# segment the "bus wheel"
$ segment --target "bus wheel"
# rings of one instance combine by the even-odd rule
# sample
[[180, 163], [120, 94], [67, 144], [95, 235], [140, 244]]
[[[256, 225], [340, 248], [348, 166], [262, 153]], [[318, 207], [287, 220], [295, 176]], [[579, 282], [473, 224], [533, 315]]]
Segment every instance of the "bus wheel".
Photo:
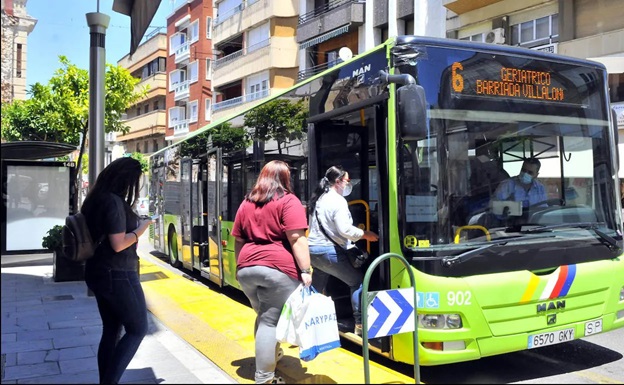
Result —
[[171, 266], [176, 267], [176, 268], [181, 266], [178, 256], [177, 234], [176, 234], [175, 230], [170, 230], [168, 239], [169, 249], [169, 262]]

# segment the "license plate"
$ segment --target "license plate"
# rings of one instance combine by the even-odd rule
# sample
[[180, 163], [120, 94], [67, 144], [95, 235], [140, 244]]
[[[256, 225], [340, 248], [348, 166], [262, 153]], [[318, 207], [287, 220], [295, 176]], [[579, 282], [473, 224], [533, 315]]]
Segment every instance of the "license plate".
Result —
[[574, 328], [570, 328], [562, 330], [544, 333], [534, 335], [530, 335], [528, 339], [528, 349], [536, 348], [546, 346], [552, 345], [574, 340]]
[[588, 335], [596, 334], [602, 332], [602, 319], [597, 319], [599, 320], [594, 320], [586, 322], [585, 325], [585, 336], [590, 336]]

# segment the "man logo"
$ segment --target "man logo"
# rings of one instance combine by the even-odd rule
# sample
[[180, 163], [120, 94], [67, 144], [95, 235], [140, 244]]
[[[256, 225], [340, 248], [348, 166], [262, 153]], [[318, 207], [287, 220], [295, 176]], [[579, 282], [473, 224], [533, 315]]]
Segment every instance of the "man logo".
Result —
[[547, 320], [547, 325], [552, 325], [556, 324], [556, 314], [550, 314], [552, 315], [548, 315]]
[[558, 310], [556, 311], [565, 310], [566, 302], [565, 300], [558, 300], [560, 301], [556, 301], [546, 302], [548, 303], [537, 304], [537, 314], [545, 313], [548, 312], [556, 310]]

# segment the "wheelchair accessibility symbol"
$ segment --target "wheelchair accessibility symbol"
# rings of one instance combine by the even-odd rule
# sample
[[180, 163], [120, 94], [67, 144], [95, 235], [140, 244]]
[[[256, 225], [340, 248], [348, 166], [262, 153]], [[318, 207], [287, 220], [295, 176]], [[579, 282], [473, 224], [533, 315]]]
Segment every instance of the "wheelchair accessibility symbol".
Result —
[[417, 307], [420, 308], [431, 308], [429, 309], [435, 308], [435, 309], [439, 308], [439, 292], [417, 292]]

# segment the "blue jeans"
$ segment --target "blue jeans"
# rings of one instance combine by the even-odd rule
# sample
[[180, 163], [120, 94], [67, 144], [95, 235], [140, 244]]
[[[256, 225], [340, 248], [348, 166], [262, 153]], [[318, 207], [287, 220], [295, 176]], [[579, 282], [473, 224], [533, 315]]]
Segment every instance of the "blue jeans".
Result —
[[354, 319], [356, 324], [361, 324], [361, 297], [363, 277], [364, 275], [361, 269], [357, 269], [353, 267], [345, 253], [335, 249], [339, 246], [309, 246], [311, 264], [314, 268], [313, 277], [313, 285], [318, 292], [323, 292], [327, 283], [328, 275], [334, 276], [349, 286], [350, 290], [350, 296]]
[[[98, 269], [85, 269], [85, 282], [96, 298], [103, 326], [102, 335], [98, 350], [98, 367], [101, 384], [117, 384], [139, 347], [148, 330], [147, 311], [145, 298], [137, 271], [121, 271], [102, 268]], [[122, 326], [125, 332], [121, 338]]]
[[255, 383], [265, 383], [274, 378], [279, 346], [276, 337], [276, 326], [283, 307], [289, 297], [299, 285], [299, 281], [278, 270], [264, 266], [248, 266], [237, 271], [237, 278], [243, 291], [250, 301], [252, 307], [257, 315], [254, 328], [255, 344], [255, 361], [256, 365], [255, 376]]

